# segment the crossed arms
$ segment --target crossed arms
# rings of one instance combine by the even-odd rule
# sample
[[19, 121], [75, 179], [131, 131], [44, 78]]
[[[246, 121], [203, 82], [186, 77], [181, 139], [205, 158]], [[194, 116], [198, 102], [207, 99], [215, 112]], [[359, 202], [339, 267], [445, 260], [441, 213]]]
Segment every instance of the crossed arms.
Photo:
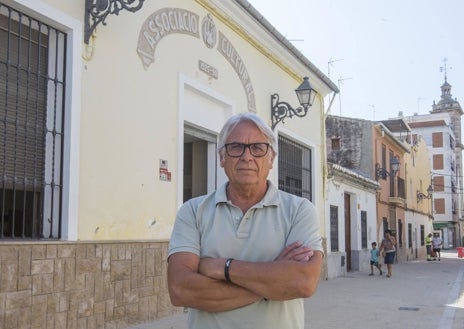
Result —
[[310, 247], [303, 246], [301, 242], [294, 242], [285, 248], [273, 262], [251, 262], [236, 260], [232, 261], [229, 272], [232, 283], [225, 281], [224, 270], [225, 258], [201, 258], [193, 253], [183, 252], [172, 254], [168, 261], [168, 286], [172, 304], [176, 306], [184, 306], [210, 312], [217, 312], [230, 310], [245, 306], [265, 298], [272, 300], [286, 300], [309, 297], [315, 292], [318, 284], [323, 255], [321, 251], [312, 251]]

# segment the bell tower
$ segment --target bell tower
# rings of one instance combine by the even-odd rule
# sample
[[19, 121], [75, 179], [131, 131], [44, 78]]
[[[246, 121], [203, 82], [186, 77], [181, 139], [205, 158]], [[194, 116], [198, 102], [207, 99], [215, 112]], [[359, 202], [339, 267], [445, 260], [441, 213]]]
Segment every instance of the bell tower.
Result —
[[[463, 187], [463, 163], [462, 152], [464, 148], [462, 141], [462, 130], [461, 117], [464, 113], [461, 106], [457, 100], [452, 98], [451, 90], [452, 86], [447, 82], [447, 70], [449, 69], [446, 64], [447, 60], [446, 57], [443, 61], [445, 66], [440, 68], [444, 73], [444, 82], [441, 87], [441, 97], [438, 103], [433, 102], [431, 114], [440, 113], [448, 113], [450, 117], [450, 121], [451, 129], [456, 137], [454, 150], [456, 162], [455, 167], [457, 190], [460, 191]], [[452, 216], [456, 216], [458, 221], [462, 219], [462, 207], [464, 203], [462, 196], [459, 192], [458, 195], [456, 208], [458, 213]]]

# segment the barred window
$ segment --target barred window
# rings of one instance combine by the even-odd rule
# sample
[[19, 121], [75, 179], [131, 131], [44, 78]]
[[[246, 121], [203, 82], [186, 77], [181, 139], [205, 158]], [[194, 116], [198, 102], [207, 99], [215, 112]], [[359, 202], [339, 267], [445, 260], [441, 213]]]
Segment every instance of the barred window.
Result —
[[403, 247], [403, 223], [400, 218], [399, 220], [398, 218], [398, 237], [397, 235], [398, 243], [399, 247]]
[[312, 201], [312, 184], [311, 153], [310, 149], [289, 139], [279, 135], [278, 144], [278, 148], [279, 154], [278, 159], [278, 175], [279, 189], [308, 199], [308, 200]]
[[338, 207], [336, 206], [330, 205], [330, 247], [332, 252], [340, 251], [339, 250], [339, 240], [338, 236], [339, 232], [338, 217]]
[[63, 131], [64, 123], [64, 92], [66, 35], [44, 23], [0, 3], [0, 164], [0, 238], [60, 238], [61, 222]]
[[365, 211], [361, 211], [361, 246], [364, 250], [365, 249], [368, 247], [367, 239], [367, 212]]
[[412, 224], [410, 223], [408, 223], [408, 246], [409, 248], [413, 248], [413, 239]]
[[424, 225], [420, 225], [420, 245], [423, 246], [425, 245], [425, 229]]

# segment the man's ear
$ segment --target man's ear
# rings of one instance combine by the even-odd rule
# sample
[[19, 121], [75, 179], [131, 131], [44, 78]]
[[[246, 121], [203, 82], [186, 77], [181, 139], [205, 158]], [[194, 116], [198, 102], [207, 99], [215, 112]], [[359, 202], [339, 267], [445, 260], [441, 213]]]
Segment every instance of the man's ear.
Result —
[[273, 168], [273, 164], [276, 157], [276, 155], [273, 151], [270, 156], [270, 161], [269, 159], [270, 163], [270, 168], [268, 169], [272, 169]]
[[224, 166], [225, 158], [223, 154], [219, 154], [220, 158], [220, 167], [224, 168]]

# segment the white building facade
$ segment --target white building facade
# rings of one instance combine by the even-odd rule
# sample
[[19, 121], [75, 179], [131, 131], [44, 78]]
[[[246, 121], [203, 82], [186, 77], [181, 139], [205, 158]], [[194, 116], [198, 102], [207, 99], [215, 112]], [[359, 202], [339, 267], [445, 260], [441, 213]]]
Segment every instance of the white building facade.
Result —
[[420, 135], [425, 140], [430, 157], [430, 179], [433, 190], [433, 229], [443, 235], [444, 248], [451, 248], [461, 246], [463, 242], [463, 180], [461, 124], [462, 109], [459, 103], [451, 97], [451, 86], [447, 81], [445, 76], [445, 82], [441, 87], [442, 93], [440, 101], [433, 104], [432, 109], [429, 114], [412, 116], [403, 118], [411, 126], [413, 137]]
[[[4, 0], [1, 11], [6, 39], [11, 40], [10, 62], [19, 62], [18, 67], [33, 67], [25, 74], [45, 76], [45, 87], [33, 87], [33, 81], [14, 79], [10, 65], [3, 100], [9, 102], [8, 116], [15, 122], [15, 97], [33, 105], [33, 97], [20, 90], [12, 95], [13, 85], [22, 84], [47, 105], [18, 107], [18, 117], [32, 121], [32, 108], [39, 110], [35, 124], [46, 122], [39, 133], [45, 134], [45, 141], [33, 134], [31, 145], [14, 138], [17, 134], [23, 139], [21, 125], [12, 123], [11, 130], [5, 138], [9, 146], [5, 154], [17, 152], [17, 158], [4, 157], [8, 164], [3, 187], [9, 201], [5, 203], [8, 219], [23, 216], [25, 228], [18, 227], [17, 219], [6, 235], [14, 236], [23, 229], [22, 235], [58, 238], [68, 240], [168, 239], [177, 209], [186, 199], [213, 191], [227, 179], [218, 164], [216, 137], [222, 125], [232, 114], [245, 111], [255, 112], [271, 124], [271, 95], [278, 94], [281, 100], [299, 104], [294, 92], [305, 76], [318, 94], [306, 118], [288, 118], [274, 128], [281, 144], [308, 155], [304, 168], [291, 173], [277, 163], [270, 177], [277, 185], [289, 175], [297, 181], [303, 181], [298, 186], [319, 209], [319, 217], [323, 218], [322, 178], [324, 141], [323, 128], [324, 97], [338, 88], [281, 35], [246, 1], [221, 1], [209, 0], [160, 2], [156, 1], [133, 1], [130, 6], [133, 12], [123, 8], [115, 15], [115, 2], [104, 8], [90, 0], [75, 2], [56, 0]], [[34, 189], [23, 205], [36, 204], [27, 213], [23, 212], [15, 191]], [[20, 47], [25, 53], [17, 58], [13, 36], [22, 32], [26, 40]], [[31, 153], [35, 142], [46, 154], [35, 152], [36, 162], [22, 156], [18, 149]], [[42, 43], [43, 54], [31, 47], [27, 53], [28, 44]], [[38, 32], [39, 40], [27, 34], [28, 29]], [[34, 71], [36, 62], [43, 66]], [[31, 188], [34, 180], [41, 183]], [[8, 25], [17, 30], [8, 31]]]
[[350, 271], [370, 271], [370, 251], [372, 242], [380, 243], [376, 239], [377, 226], [376, 213], [376, 193], [380, 186], [377, 182], [339, 165], [329, 163], [329, 170], [327, 186], [326, 214], [327, 250], [326, 258], [327, 264], [327, 279], [345, 275]]
[[0, 266], [4, 280], [0, 288], [0, 299], [12, 307], [0, 310], [0, 327], [17, 328], [78, 328], [126, 327], [183, 311], [171, 306], [166, 281], [167, 247], [178, 208], [186, 199], [213, 191], [227, 180], [217, 158], [217, 135], [227, 118], [239, 112], [253, 112], [272, 125], [272, 112], [278, 116], [281, 110], [271, 110], [271, 95], [297, 108], [299, 103], [294, 91], [306, 77], [317, 95], [306, 116], [289, 118], [275, 125], [279, 156], [268, 178], [279, 188], [307, 198], [316, 206], [322, 236], [326, 237], [324, 197], [325, 149], [324, 122], [325, 98], [339, 89], [245, 0], [224, 1], [220, 0], [124, 1], [0, 0], [0, 124], [0, 179]]

